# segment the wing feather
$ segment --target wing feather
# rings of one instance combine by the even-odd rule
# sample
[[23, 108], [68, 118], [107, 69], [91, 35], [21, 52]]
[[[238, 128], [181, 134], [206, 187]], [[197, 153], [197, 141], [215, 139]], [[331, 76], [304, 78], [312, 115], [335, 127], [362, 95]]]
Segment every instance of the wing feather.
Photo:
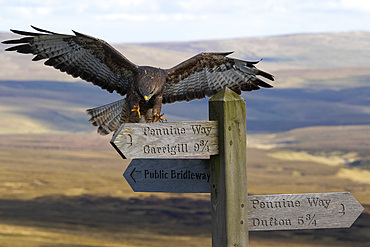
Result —
[[32, 26], [38, 33], [15, 30], [10, 30], [17, 34], [27, 36], [19, 39], [3, 41], [4, 44], [16, 44], [5, 51], [16, 51], [20, 53], [33, 54], [36, 56], [31, 60], [36, 61], [47, 59], [44, 64], [53, 67], [74, 77], [79, 77], [98, 86], [110, 92], [115, 91], [124, 96], [128, 91], [133, 80], [138, 66], [132, 63], [114, 48], [104, 41], [93, 37], [73, 31], [75, 35], [68, 35], [55, 33]]
[[273, 87], [256, 76], [260, 76], [266, 79], [273, 81], [274, 77], [269, 73], [259, 70], [254, 66], [260, 61], [246, 61], [227, 57], [231, 52], [226, 53], [201, 53], [179, 64], [172, 68], [167, 70], [168, 76], [165, 86], [163, 98], [163, 103], [171, 103], [177, 101], [190, 100], [203, 98], [206, 96], [211, 97], [223, 88], [227, 87], [239, 94], [243, 91], [248, 91], [257, 90], [261, 87]]

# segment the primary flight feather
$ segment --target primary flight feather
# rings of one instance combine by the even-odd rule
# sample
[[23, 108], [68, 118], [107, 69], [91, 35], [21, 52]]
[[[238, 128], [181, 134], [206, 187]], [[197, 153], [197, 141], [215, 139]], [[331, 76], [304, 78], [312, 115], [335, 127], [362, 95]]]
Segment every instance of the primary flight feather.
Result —
[[243, 91], [257, 90], [261, 87], [273, 87], [256, 76], [259, 76], [274, 81], [273, 75], [260, 70], [255, 67], [256, 62], [247, 61], [226, 57], [233, 52], [223, 53], [201, 53], [169, 69], [163, 69], [147, 66], [138, 66], [130, 61], [106, 42], [88, 35], [73, 31], [75, 35], [59, 34], [31, 26], [39, 33], [14, 30], [10, 31], [26, 37], [18, 39], [4, 41], [1, 43], [15, 45], [6, 49], [6, 51], [16, 51], [20, 53], [37, 55], [31, 60], [35, 61], [46, 59], [44, 64], [53, 67], [74, 77], [78, 77], [111, 92], [117, 92], [126, 98], [97, 108], [87, 110], [92, 125], [99, 126], [98, 133], [104, 135], [117, 130], [122, 123], [131, 122], [152, 122], [163, 120], [161, 112], [162, 104], [186, 100], [200, 99], [206, 96], [210, 97], [226, 87], [239, 94]]

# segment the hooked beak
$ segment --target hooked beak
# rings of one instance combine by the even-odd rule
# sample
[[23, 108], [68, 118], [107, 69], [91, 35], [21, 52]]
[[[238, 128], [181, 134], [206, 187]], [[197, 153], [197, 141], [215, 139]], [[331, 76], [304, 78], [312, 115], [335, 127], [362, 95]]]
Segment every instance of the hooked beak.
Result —
[[151, 98], [153, 94], [152, 94], [148, 96], [144, 96], [145, 101], [148, 102]]

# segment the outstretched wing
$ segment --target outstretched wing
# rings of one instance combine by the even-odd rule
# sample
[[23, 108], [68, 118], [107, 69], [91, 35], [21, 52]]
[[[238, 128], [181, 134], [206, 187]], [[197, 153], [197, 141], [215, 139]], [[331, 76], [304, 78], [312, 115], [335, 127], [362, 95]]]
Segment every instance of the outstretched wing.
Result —
[[36, 30], [40, 32], [36, 33], [14, 30], [10, 30], [14, 33], [27, 36], [19, 39], [3, 41], [4, 44], [18, 44], [6, 49], [6, 51], [16, 51], [20, 53], [31, 54], [37, 55], [31, 60], [35, 61], [47, 59], [44, 64], [53, 67], [74, 77], [78, 77], [99, 86], [104, 89], [110, 92], [115, 91], [121, 95], [125, 95], [129, 89], [129, 85], [133, 81], [136, 65], [132, 63], [120, 53], [104, 41], [96, 38], [73, 31], [76, 35], [70, 35], [60, 34], [40, 29], [32, 26]]
[[200, 99], [206, 96], [211, 97], [223, 88], [227, 87], [239, 94], [243, 91], [257, 90], [261, 87], [272, 87], [271, 85], [261, 80], [256, 76], [261, 76], [272, 81], [274, 80], [272, 75], [258, 69], [254, 66], [257, 62], [245, 61], [226, 57], [233, 52], [227, 53], [201, 53], [187, 60], [172, 68], [167, 70], [168, 75], [163, 96], [163, 103], [171, 103], [177, 101]]

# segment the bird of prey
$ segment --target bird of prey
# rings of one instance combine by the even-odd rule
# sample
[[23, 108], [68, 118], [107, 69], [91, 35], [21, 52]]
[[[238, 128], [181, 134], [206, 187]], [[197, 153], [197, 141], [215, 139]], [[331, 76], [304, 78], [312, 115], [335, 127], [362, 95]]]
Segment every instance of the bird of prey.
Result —
[[10, 30], [14, 33], [25, 36], [19, 39], [3, 41], [2, 43], [16, 45], [6, 49], [6, 51], [16, 51], [20, 53], [37, 55], [31, 60], [35, 61], [46, 59], [45, 64], [66, 73], [92, 83], [110, 92], [114, 92], [126, 97], [118, 101], [86, 111], [89, 116], [93, 126], [98, 126], [98, 133], [104, 135], [117, 130], [122, 123], [129, 122], [155, 122], [159, 120], [165, 120], [161, 111], [162, 104], [187, 100], [200, 99], [206, 96], [210, 97], [226, 87], [239, 94], [243, 91], [257, 90], [261, 87], [273, 87], [256, 76], [260, 76], [272, 81], [274, 80], [272, 75], [254, 67], [260, 61], [246, 61], [228, 57], [232, 52], [220, 53], [201, 53], [169, 69], [164, 69], [147, 66], [138, 66], [131, 62], [119, 52], [106, 42], [97, 38], [73, 31], [75, 35], [60, 34], [31, 26], [38, 33], [15, 30]]

